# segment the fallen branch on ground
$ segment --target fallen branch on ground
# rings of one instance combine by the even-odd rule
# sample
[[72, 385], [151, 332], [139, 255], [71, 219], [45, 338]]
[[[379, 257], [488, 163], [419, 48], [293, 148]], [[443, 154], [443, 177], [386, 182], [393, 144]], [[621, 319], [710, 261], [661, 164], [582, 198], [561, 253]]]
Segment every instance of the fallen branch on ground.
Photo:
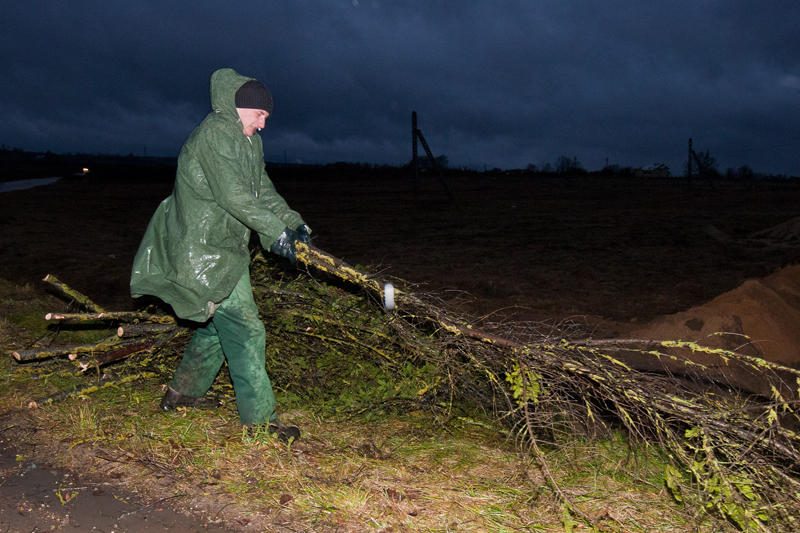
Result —
[[80, 368], [84, 371], [90, 368], [96, 368], [128, 357], [135, 354], [148, 353], [185, 333], [185, 329], [178, 327], [175, 318], [171, 316], [140, 312], [119, 312], [107, 311], [93, 301], [87, 296], [72, 288], [50, 273], [42, 280], [53, 288], [64, 298], [91, 312], [87, 313], [64, 313], [50, 312], [44, 316], [44, 320], [57, 322], [67, 326], [77, 324], [97, 323], [103, 327], [113, 324], [117, 325], [116, 334], [92, 343], [83, 344], [59, 345], [12, 351], [10, 355], [18, 362], [30, 362], [66, 356], [72, 362], [84, 357], [88, 359], [79, 362]]
[[[744, 529], [760, 529], [774, 523], [791, 524], [800, 509], [800, 436], [793, 430], [800, 425], [800, 372], [757, 358], [679, 341], [565, 339], [553, 335], [496, 326], [481, 330], [467, 320], [447, 312], [437, 303], [400, 289], [395, 295], [397, 310], [390, 314], [394, 330], [411, 343], [416, 335], [434, 335], [441, 340], [441, 350], [428, 350], [424, 355], [431, 358], [448, 378], [439, 383], [443, 394], [472, 400], [495, 409], [499, 418], [512, 425], [522, 440], [530, 443], [540, 463], [545, 459], [537, 444], [544, 436], [551, 446], [579, 432], [591, 434], [598, 426], [621, 424], [633, 438], [662, 445], [675, 463], [667, 473], [667, 484], [675, 497], [684, 501], [692, 493], [700, 495], [704, 506]], [[316, 271], [358, 287], [380, 303], [382, 284], [316, 249], [298, 245], [298, 261]]]

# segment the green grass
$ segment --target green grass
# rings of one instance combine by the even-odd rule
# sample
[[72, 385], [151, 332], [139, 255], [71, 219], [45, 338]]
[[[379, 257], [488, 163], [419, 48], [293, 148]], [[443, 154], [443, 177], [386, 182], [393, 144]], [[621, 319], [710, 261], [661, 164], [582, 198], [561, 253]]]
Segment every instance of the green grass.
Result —
[[[97, 476], [124, 479], [127, 485], [155, 499], [168, 498], [180, 507], [205, 509], [237, 526], [246, 522], [259, 530], [282, 524], [301, 530], [399, 531], [562, 531], [566, 524], [560, 505], [532, 457], [516, 448], [507, 431], [473, 405], [431, 407], [420, 400], [436, 382], [436, 368], [408, 361], [389, 361], [374, 352], [370, 356], [346, 350], [318, 350], [296, 332], [307, 326], [281, 315], [272, 322], [268, 360], [284, 422], [295, 423], [304, 431], [301, 440], [288, 446], [269, 438], [248, 438], [240, 427], [228, 375], [222, 371], [213, 389], [227, 401], [217, 410], [183, 409], [163, 414], [157, 406], [177, 359], [175, 352], [144, 364], [134, 358], [109, 369], [116, 375], [136, 374], [146, 367], [158, 375], [29, 410], [27, 402], [98, 379], [96, 375], [79, 375], [71, 363], [61, 360], [19, 366], [6, 356], [0, 362], [0, 407], [15, 409], [43, 431], [18, 433], [18, 438], [34, 443], [49, 459]], [[715, 529], [691, 519], [672, 501], [663, 484], [664, 459], [658, 449], [628, 442], [623, 434], [614, 433], [595, 441], [576, 439], [548, 453], [548, 461], [562, 489], [602, 531], [682, 531], [694, 527]], [[0, 298], [13, 299], [19, 316], [31, 316], [53, 303], [48, 297], [0, 283]], [[0, 339], [4, 349], [32, 340], [40, 331], [27, 329], [29, 323], [3, 317]], [[349, 298], [324, 286], [315, 290], [334, 300], [339, 313], [359, 314]], [[379, 339], [374, 345], [394, 357], [388, 344]], [[369, 316], [362, 327], [379, 331]]]

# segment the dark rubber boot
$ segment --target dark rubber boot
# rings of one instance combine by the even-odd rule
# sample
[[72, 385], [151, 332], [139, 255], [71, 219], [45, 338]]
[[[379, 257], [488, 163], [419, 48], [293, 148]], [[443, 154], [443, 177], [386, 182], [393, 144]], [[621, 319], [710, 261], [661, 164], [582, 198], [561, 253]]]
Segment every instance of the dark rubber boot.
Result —
[[219, 407], [220, 403], [214, 399], [206, 397], [202, 397], [198, 398], [181, 394], [170, 387], [168, 387], [166, 392], [160, 403], [160, 409], [164, 411], [170, 411], [180, 407], [211, 408]]

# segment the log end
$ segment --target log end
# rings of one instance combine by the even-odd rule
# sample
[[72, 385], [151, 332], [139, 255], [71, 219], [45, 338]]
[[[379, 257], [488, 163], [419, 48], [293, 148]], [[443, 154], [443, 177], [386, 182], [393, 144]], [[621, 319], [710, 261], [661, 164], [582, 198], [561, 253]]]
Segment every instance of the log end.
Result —
[[20, 361], [22, 360], [21, 356], [18, 351], [13, 351], [12, 353], [11, 351], [11, 355], [16, 361]]

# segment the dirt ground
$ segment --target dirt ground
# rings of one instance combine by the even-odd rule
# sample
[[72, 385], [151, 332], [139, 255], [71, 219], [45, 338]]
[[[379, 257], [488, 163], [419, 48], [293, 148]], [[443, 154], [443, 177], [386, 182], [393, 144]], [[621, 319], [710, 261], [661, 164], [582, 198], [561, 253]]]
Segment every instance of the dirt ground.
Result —
[[[749, 279], [763, 277], [798, 258], [791, 250], [755, 253], [715, 241], [707, 230], [711, 226], [735, 238], [776, 225], [800, 214], [800, 184], [785, 182], [743, 183], [722, 182], [688, 185], [682, 180], [615, 180], [596, 177], [552, 179], [496, 176], [448, 177], [446, 182], [456, 200], [451, 203], [438, 179], [357, 176], [284, 176], [276, 169], [273, 178], [279, 190], [315, 230], [314, 244], [348, 261], [420, 284], [420, 290], [438, 291], [447, 302], [473, 314], [522, 320], [585, 320], [599, 328], [598, 335], [614, 335], [630, 329], [624, 324], [640, 324], [708, 301]], [[145, 177], [111, 180], [78, 176], [47, 186], [0, 195], [0, 277], [19, 283], [36, 284], [47, 273], [53, 273], [108, 307], [124, 309], [137, 305], [128, 295], [129, 268], [145, 226], [157, 204], [171, 191], [172, 181]]]

